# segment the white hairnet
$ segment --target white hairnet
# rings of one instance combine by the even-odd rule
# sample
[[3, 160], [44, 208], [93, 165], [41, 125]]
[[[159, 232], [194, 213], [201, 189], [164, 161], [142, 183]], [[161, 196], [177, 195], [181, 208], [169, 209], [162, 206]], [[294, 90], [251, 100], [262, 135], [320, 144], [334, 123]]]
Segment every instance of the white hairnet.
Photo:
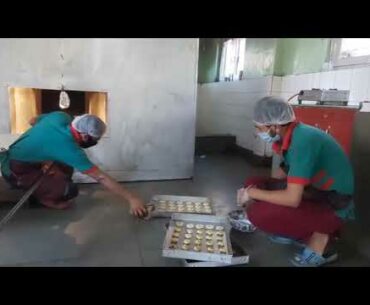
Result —
[[254, 110], [254, 117], [253, 121], [259, 125], [283, 125], [295, 121], [295, 115], [292, 106], [286, 102], [283, 98], [273, 96], [269, 96], [263, 98], [256, 103]]
[[100, 138], [104, 133], [106, 129], [106, 125], [105, 124], [101, 119], [94, 115], [85, 114], [80, 116], [75, 117], [72, 123], [73, 128], [75, 128], [78, 132], [82, 133], [87, 134], [95, 138]]

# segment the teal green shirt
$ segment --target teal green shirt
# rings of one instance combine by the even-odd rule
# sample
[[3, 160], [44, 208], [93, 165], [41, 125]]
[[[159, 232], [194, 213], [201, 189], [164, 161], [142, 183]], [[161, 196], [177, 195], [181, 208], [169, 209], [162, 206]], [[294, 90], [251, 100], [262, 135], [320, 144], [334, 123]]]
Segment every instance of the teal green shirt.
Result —
[[[333, 190], [341, 194], [348, 195], [353, 195], [354, 191], [354, 177], [352, 167], [349, 160], [344, 151], [332, 136], [317, 128], [301, 123], [296, 124], [292, 124], [287, 132], [284, 142], [281, 147], [275, 145], [274, 149], [282, 149], [284, 162], [289, 168], [287, 176], [288, 183], [293, 183], [305, 185], [312, 185], [316, 188], [323, 190]], [[353, 209], [346, 208], [347, 213], [343, 210], [337, 211], [337, 215], [342, 218], [346, 218], [353, 213]]]
[[72, 117], [65, 113], [59, 111], [39, 116], [34, 126], [27, 131], [16, 141], [9, 147], [7, 158], [2, 166], [3, 173], [7, 175], [9, 164], [9, 160], [14, 160], [28, 162], [57, 161], [70, 166], [81, 172], [85, 172], [91, 170], [94, 166], [72, 135], [71, 128]]

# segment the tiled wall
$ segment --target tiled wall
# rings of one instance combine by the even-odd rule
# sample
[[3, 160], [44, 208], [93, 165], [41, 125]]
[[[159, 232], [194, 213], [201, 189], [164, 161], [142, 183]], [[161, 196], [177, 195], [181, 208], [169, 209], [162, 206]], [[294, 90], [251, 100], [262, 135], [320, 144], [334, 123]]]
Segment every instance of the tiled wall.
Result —
[[285, 98], [288, 98], [300, 90], [316, 88], [327, 89], [335, 88], [339, 90], [350, 90], [349, 104], [357, 104], [365, 100], [370, 100], [370, 67], [365, 67], [363, 68], [358, 68], [338, 70], [316, 73], [297, 75], [293, 75], [282, 77], [274, 77], [273, 86], [275, 89], [275, 93], [279, 93], [279, 85], [280, 87], [280, 95]]
[[[287, 99], [302, 90], [316, 88], [327, 89], [350, 90], [350, 104], [357, 104], [362, 101], [366, 100], [370, 101], [370, 66], [365, 68], [345, 69], [326, 72], [304, 74], [300, 75], [291, 75], [283, 77], [270, 76], [233, 82], [223, 82], [206, 84], [198, 86], [198, 92], [197, 105], [198, 109], [197, 116], [197, 136], [210, 135], [231, 134], [237, 136], [237, 144], [242, 147], [253, 151], [258, 155], [271, 155], [271, 147], [265, 145], [255, 135], [252, 119], [253, 109], [255, 102], [262, 97], [269, 95], [274, 95], [281, 96]], [[297, 101], [296, 97], [292, 102], [293, 103]]]
[[259, 139], [255, 137], [252, 119], [253, 109], [255, 102], [259, 99], [270, 94], [272, 83], [272, 76], [232, 82], [222, 82], [199, 85], [198, 90], [197, 105], [198, 109], [197, 116], [197, 136], [212, 135], [224, 135], [229, 134], [237, 136], [237, 144], [242, 147], [253, 151], [258, 155], [272, 154], [270, 148], [265, 146]]

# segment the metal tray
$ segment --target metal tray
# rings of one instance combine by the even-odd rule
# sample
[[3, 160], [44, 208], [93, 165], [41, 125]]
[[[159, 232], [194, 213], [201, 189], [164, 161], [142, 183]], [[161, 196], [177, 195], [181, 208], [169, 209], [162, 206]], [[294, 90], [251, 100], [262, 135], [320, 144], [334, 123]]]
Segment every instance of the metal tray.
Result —
[[[180, 196], [164, 195], [154, 195], [147, 206], [149, 215], [148, 214], [148, 218], [155, 217], [171, 217], [174, 213], [195, 214], [210, 215], [214, 214], [214, 212], [209, 198], [205, 197]], [[208, 210], [203, 203], [209, 206]], [[190, 206], [194, 209], [188, 209], [187, 206]], [[174, 207], [170, 210], [170, 205]], [[165, 206], [165, 208], [162, 207]]]
[[[233, 253], [229, 236], [230, 230], [230, 226], [226, 217], [203, 215], [173, 213], [164, 241], [162, 255], [165, 257], [187, 259], [199, 261], [217, 262], [229, 264], [232, 264]], [[176, 224], [178, 222], [182, 222], [183, 224], [181, 232], [179, 232], [178, 241], [176, 244], [176, 248], [171, 248], [171, 241], [175, 232]], [[203, 234], [196, 234], [198, 229], [197, 230], [196, 225], [204, 225], [202, 226], [213, 225], [215, 229], [218, 225], [223, 227], [223, 231], [210, 230], [206, 228], [203, 229]], [[196, 240], [195, 235], [202, 235], [201, 243], [199, 252], [194, 250]], [[208, 237], [210, 238], [208, 241], [213, 243], [214, 253], [208, 252], [206, 242]], [[182, 249], [183, 241], [186, 239], [190, 240], [189, 250]], [[192, 237], [190, 238], [185, 238], [188, 229], [193, 230]], [[224, 233], [222, 237], [217, 237], [217, 232], [222, 232]], [[188, 228], [187, 224], [193, 224], [194, 228]], [[217, 246], [219, 241], [223, 243], [222, 247]], [[224, 253], [219, 252], [224, 248]], [[210, 232], [213, 231], [211, 236], [209, 234]]]
[[233, 255], [232, 260], [230, 264], [217, 262], [205, 262], [193, 260], [183, 260], [183, 265], [186, 267], [224, 267], [231, 266], [244, 265], [249, 263], [249, 256], [246, 252], [241, 246], [231, 240], [231, 244], [233, 252]]

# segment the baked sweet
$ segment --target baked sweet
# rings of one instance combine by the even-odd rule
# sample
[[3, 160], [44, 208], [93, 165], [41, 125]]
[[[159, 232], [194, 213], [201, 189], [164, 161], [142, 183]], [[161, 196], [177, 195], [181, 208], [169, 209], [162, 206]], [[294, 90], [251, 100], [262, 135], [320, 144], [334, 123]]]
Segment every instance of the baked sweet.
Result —
[[201, 251], [201, 247], [197, 246], [194, 246], [193, 250], [197, 252], [200, 252]]

